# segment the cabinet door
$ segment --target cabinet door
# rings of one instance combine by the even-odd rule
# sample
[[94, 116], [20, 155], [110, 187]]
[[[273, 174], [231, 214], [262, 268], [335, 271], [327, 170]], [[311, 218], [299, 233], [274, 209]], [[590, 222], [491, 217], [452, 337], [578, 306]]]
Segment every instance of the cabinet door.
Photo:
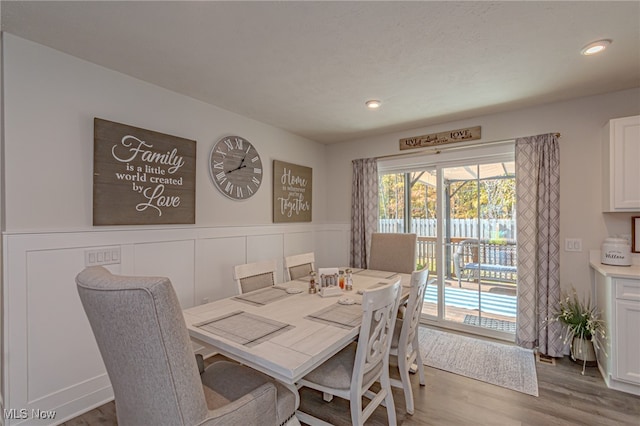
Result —
[[640, 384], [640, 332], [637, 327], [640, 323], [640, 302], [617, 299], [616, 302], [616, 350], [614, 357], [615, 366], [614, 369], [614, 376], [619, 380], [633, 383]]
[[611, 148], [612, 160], [613, 188], [611, 188], [613, 195], [614, 210], [621, 209], [626, 210], [630, 209], [640, 210], [640, 116], [635, 116], [612, 120], [612, 144]]
[[604, 322], [605, 332], [604, 341], [600, 342], [602, 345], [596, 351], [598, 362], [605, 375], [607, 380], [612, 374], [612, 363], [613, 354], [612, 345], [615, 344], [613, 331], [614, 329], [614, 308], [612, 300], [613, 295], [611, 290], [612, 286], [611, 278], [608, 277], [596, 271], [594, 272], [595, 278], [595, 289], [593, 290], [596, 305], [601, 314], [601, 318]]

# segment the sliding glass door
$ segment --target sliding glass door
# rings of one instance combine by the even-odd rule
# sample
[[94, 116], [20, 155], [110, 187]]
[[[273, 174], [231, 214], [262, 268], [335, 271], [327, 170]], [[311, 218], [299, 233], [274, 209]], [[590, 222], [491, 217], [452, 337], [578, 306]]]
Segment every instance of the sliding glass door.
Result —
[[418, 235], [417, 268], [428, 267], [435, 283], [428, 286], [423, 311], [424, 319], [445, 326], [512, 340], [515, 332], [517, 279], [515, 209], [515, 174], [513, 158], [505, 157], [482, 161], [475, 160], [427, 166], [416, 169], [380, 174], [380, 232], [412, 232]]

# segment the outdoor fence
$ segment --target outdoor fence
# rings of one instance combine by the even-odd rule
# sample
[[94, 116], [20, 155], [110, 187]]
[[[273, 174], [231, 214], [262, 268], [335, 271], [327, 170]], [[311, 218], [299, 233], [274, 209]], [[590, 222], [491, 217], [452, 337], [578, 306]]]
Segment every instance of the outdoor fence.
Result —
[[[448, 221], [449, 231], [449, 236], [453, 237], [491, 239], [501, 238], [510, 239], [516, 239], [516, 224], [515, 220], [509, 219], [483, 219], [479, 221], [476, 219], [451, 219]], [[425, 236], [436, 237], [436, 219], [417, 219], [411, 219], [410, 226], [410, 233], [415, 233], [419, 236]], [[379, 232], [391, 233], [404, 232], [404, 219], [379, 219]]]

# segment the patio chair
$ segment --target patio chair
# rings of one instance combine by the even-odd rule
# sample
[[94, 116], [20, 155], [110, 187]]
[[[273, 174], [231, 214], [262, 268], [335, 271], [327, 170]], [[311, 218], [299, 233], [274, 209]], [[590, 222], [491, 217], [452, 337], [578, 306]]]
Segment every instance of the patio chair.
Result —
[[410, 274], [416, 269], [417, 241], [417, 235], [404, 233], [373, 233], [372, 236], [368, 269], [405, 273]]
[[241, 294], [253, 291], [275, 285], [276, 281], [276, 276], [277, 264], [276, 260], [269, 260], [239, 265], [234, 266], [234, 278], [238, 286], [239, 292]]
[[225, 361], [215, 362], [205, 369], [200, 369], [193, 351], [178, 299], [169, 279], [164, 277], [134, 277], [114, 275], [102, 266], [88, 267], [77, 275], [76, 281], [78, 293], [92, 329], [114, 391], [118, 425], [227, 425], [231, 424], [254, 425], [281, 425], [287, 422], [292, 425], [299, 424], [295, 415], [298, 402], [296, 393], [273, 379], [248, 367]]
[[[463, 275], [466, 275], [467, 282], [469, 281], [472, 275], [477, 275], [478, 271], [477, 269], [478, 261], [478, 239], [467, 239], [459, 242], [453, 257], [454, 259], [454, 268], [459, 286], [460, 288]], [[476, 265], [475, 269], [471, 268], [471, 265]]]
[[[361, 425], [366, 421], [376, 408], [384, 402], [387, 412], [389, 425], [396, 425], [396, 417], [389, 375], [389, 353], [399, 300], [401, 295], [399, 278], [395, 283], [364, 292], [362, 304], [363, 316], [358, 341], [352, 343], [300, 380], [299, 387], [308, 387], [323, 392], [326, 401], [330, 401], [334, 395], [349, 400], [352, 424]], [[300, 418], [302, 422], [314, 424], [311, 416], [305, 413]], [[380, 382], [380, 390], [376, 393], [370, 390], [375, 382]], [[364, 408], [362, 399], [365, 395], [370, 401]]]
[[402, 388], [405, 396], [406, 411], [410, 414], [414, 414], [414, 402], [409, 373], [415, 363], [419, 377], [420, 385], [425, 386], [424, 368], [420, 352], [418, 336], [419, 323], [429, 275], [428, 267], [418, 271], [413, 271], [411, 278], [411, 287], [403, 320], [397, 318], [390, 350], [390, 360], [398, 369], [400, 376], [400, 380], [391, 378], [391, 386]]
[[[488, 244], [485, 242], [480, 242], [476, 239], [468, 239], [460, 242], [454, 254], [454, 266], [459, 286], [461, 288], [461, 280], [464, 274], [468, 282], [471, 278], [479, 280], [481, 272], [492, 280], [514, 283], [517, 272], [517, 266], [508, 262], [509, 250], [513, 251], [515, 245], [506, 246], [498, 248], [494, 245]], [[503, 264], [499, 262], [508, 263]]]
[[285, 257], [285, 269], [287, 276], [287, 281], [293, 280], [310, 275], [311, 271], [315, 271], [315, 261], [314, 252], [299, 254]]

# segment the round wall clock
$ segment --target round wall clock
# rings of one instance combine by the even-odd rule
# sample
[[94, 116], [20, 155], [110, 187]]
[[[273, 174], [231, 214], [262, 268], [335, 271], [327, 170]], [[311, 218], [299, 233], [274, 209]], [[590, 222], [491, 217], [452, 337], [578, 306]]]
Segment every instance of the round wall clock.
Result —
[[260, 187], [263, 177], [263, 172], [261, 158], [254, 146], [247, 140], [238, 136], [227, 136], [218, 141], [211, 150], [209, 170], [214, 184], [222, 194], [233, 200], [242, 200], [247, 199], [254, 195]]

